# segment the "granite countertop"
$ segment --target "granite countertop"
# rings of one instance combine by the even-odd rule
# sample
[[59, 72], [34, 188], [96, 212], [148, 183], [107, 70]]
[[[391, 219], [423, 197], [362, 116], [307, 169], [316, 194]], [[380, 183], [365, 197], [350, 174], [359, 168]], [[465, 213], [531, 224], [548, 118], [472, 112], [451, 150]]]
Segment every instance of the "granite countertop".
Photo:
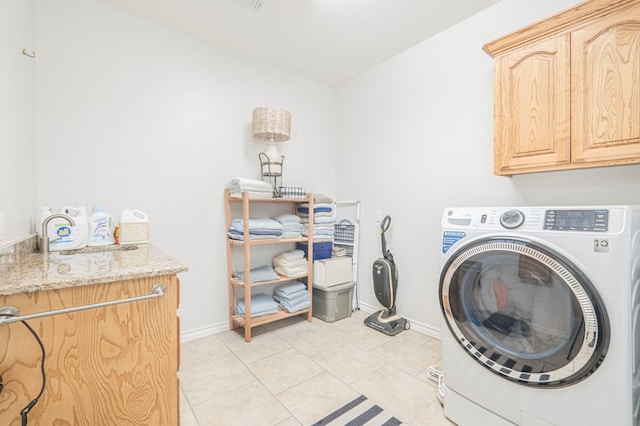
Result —
[[35, 252], [24, 254], [0, 263], [0, 295], [7, 295], [103, 283], [132, 279], [175, 274], [189, 270], [186, 266], [151, 244], [129, 246], [118, 246], [88, 247], [84, 249], [53, 252], [46, 254]]

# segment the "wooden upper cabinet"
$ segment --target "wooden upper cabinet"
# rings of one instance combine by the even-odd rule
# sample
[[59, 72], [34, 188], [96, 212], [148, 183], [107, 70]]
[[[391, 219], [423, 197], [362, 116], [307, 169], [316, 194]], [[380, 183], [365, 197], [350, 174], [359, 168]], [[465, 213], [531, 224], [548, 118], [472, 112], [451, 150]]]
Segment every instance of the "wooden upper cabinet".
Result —
[[591, 0], [489, 43], [483, 49], [495, 58], [494, 85], [494, 174], [501, 175], [636, 163], [640, 162], [640, 2], [636, 0]]
[[510, 174], [535, 169], [550, 168], [570, 163], [570, 94], [569, 90], [570, 72], [570, 40], [567, 34], [520, 48], [496, 58], [495, 73], [495, 104], [495, 123], [494, 170], [495, 174]]
[[587, 163], [617, 164], [627, 162], [637, 163], [640, 158], [640, 6], [630, 10], [624, 10], [596, 20], [572, 33], [572, 60], [573, 64], [572, 87], [572, 108], [574, 112], [574, 119], [572, 123], [572, 158], [574, 162]]

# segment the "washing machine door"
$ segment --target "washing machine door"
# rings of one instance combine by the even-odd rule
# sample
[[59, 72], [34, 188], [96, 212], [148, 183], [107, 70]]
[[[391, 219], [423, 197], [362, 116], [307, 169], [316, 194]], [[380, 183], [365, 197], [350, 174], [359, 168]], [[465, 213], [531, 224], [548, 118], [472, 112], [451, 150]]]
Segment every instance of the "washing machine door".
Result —
[[550, 387], [564, 386], [582, 380], [595, 371], [605, 357], [609, 343], [609, 323], [606, 311], [592, 283], [570, 262], [550, 249], [527, 240], [516, 238], [488, 238], [468, 244], [451, 256], [443, 267], [440, 280], [440, 303], [448, 327], [463, 349], [479, 363], [496, 374], [524, 385]]

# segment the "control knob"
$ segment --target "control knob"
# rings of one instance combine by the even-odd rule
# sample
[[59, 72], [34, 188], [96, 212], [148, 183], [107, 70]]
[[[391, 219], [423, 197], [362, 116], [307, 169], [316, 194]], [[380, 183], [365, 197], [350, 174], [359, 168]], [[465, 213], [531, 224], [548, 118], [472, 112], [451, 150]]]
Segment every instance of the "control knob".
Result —
[[504, 228], [509, 229], [514, 229], [519, 227], [523, 224], [525, 219], [525, 215], [519, 210], [513, 209], [514, 210], [509, 210], [503, 213], [500, 217], [500, 223]]

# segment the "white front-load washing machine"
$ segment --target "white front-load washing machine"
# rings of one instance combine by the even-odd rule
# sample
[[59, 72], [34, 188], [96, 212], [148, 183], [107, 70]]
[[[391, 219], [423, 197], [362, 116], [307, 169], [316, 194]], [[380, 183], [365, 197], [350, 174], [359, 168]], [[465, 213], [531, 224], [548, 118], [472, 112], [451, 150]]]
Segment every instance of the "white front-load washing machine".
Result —
[[443, 315], [442, 346], [445, 415], [460, 426], [482, 425], [637, 426], [640, 422], [640, 206], [588, 206], [582, 207], [460, 208], [446, 208], [442, 220], [442, 243], [439, 297]]

